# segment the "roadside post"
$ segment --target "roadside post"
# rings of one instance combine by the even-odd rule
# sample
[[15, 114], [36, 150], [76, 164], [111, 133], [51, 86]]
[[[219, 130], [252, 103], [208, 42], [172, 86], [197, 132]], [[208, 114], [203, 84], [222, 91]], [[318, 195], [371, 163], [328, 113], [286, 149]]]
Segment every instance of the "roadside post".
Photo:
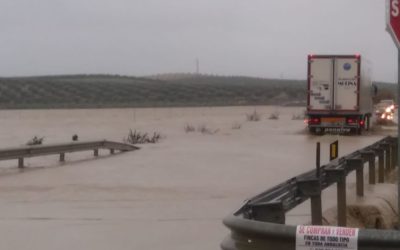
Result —
[[[400, 66], [400, 0], [387, 0], [386, 5], [386, 16], [387, 30], [391, 35], [398, 49], [398, 87], [397, 104], [400, 104]], [[398, 207], [400, 212], [400, 170], [398, 165]], [[399, 136], [400, 128], [400, 117], [398, 113], [398, 145], [400, 145], [400, 135]], [[397, 155], [398, 155], [397, 159], [400, 159], [400, 146], [397, 149]], [[399, 214], [398, 223], [399, 228], [400, 226], [400, 216]]]
[[317, 142], [316, 147], [316, 178], [320, 178], [320, 142]]

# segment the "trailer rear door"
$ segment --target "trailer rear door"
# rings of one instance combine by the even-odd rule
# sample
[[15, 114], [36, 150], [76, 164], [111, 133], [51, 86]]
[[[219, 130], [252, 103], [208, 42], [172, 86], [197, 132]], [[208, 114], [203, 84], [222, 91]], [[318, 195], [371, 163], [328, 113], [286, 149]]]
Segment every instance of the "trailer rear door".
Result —
[[338, 111], [359, 111], [359, 98], [360, 73], [360, 61], [359, 57], [353, 57], [351, 58], [336, 58], [335, 63], [334, 88], [334, 109]]
[[332, 100], [333, 94], [332, 92], [333, 82], [334, 58], [315, 58], [311, 57], [309, 60], [309, 81], [308, 110], [316, 111], [320, 110], [323, 111], [332, 109]]

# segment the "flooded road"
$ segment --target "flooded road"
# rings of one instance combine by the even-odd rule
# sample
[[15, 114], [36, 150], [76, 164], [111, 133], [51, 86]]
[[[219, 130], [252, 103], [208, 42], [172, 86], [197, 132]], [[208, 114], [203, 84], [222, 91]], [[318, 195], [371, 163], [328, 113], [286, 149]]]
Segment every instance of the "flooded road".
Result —
[[[94, 159], [91, 152], [67, 154], [65, 164], [58, 163], [58, 156], [48, 156], [26, 160], [27, 169], [21, 172], [16, 169], [17, 161], [0, 162], [0, 233], [2, 237], [1, 245], [6, 249], [101, 249], [190, 250], [218, 249], [221, 241], [229, 231], [221, 223], [222, 218], [240, 206], [244, 200], [289, 178], [315, 167], [315, 142], [321, 142], [322, 163], [327, 163], [329, 143], [339, 139], [339, 156], [347, 154], [396, 132], [393, 128], [376, 129], [361, 136], [342, 136], [336, 135], [312, 136], [307, 134], [303, 120], [293, 119], [302, 115], [304, 108], [254, 107], [196, 108], [135, 109], [0, 111], [1, 124], [0, 143], [1, 148], [21, 146], [34, 136], [45, 137], [44, 144], [70, 142], [72, 135], [77, 134], [80, 141], [103, 139], [121, 141], [128, 135], [129, 129], [150, 133], [159, 132], [164, 136], [160, 143], [143, 145], [141, 150], [111, 156], [105, 150], [98, 159]], [[255, 111], [260, 115], [260, 121], [247, 121], [245, 116]], [[292, 216], [293, 221], [306, 218], [302, 211], [295, 211]], [[193, 132], [184, 131], [189, 125], [197, 130]], [[278, 119], [268, 119], [272, 114], [278, 114]], [[207, 133], [198, 132], [197, 128], [206, 128]], [[324, 200], [333, 199], [327, 195]]]

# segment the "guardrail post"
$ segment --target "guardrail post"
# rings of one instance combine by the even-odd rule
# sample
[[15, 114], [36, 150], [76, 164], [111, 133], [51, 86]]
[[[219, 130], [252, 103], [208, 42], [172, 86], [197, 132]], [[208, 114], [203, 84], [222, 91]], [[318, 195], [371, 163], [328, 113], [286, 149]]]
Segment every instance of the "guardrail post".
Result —
[[18, 158], [18, 168], [24, 168], [24, 158]]
[[66, 161], [65, 160], [65, 153], [60, 153], [60, 157], [59, 161], [62, 162]]
[[393, 168], [397, 168], [395, 167], [398, 166], [398, 147], [397, 142], [393, 144]]
[[383, 183], [384, 181], [384, 150], [381, 148], [375, 148], [376, 153], [377, 151], [378, 159], [378, 183]]
[[364, 194], [364, 181], [363, 160], [360, 158], [357, 158], [353, 159], [347, 159], [346, 161], [346, 165], [350, 170], [355, 169], [356, 171], [356, 192], [357, 196], [363, 196]]
[[96, 158], [99, 154], [99, 150], [98, 149], [94, 149], [94, 155]]
[[369, 184], [376, 184], [376, 180], [375, 165], [375, 153], [372, 151], [363, 151], [365, 152], [361, 152], [361, 154], [364, 160], [367, 161], [368, 161], [368, 165], [369, 169], [368, 168], [369, 176]]
[[114, 154], [115, 152], [115, 150], [114, 149], [110, 149], [110, 154]]
[[381, 146], [384, 150], [385, 152], [385, 169], [386, 173], [389, 173], [391, 169], [391, 153], [390, 151], [391, 147], [389, 143], [385, 143], [381, 144]]
[[390, 143], [391, 159], [390, 158], [391, 162], [390, 168], [391, 170], [395, 169], [396, 163], [396, 157], [397, 153], [396, 146], [394, 143]]
[[311, 201], [311, 209], [312, 225], [322, 225], [322, 210], [321, 189], [321, 184], [319, 179], [310, 179], [306, 180], [300, 180], [297, 182], [298, 188], [299, 188], [301, 193], [305, 196], [310, 197]]
[[285, 224], [285, 213], [282, 202], [278, 201], [276, 202], [269, 202], [253, 204], [249, 204], [249, 205], [251, 209], [251, 213], [250, 218], [259, 221], [270, 222], [272, 223]]
[[346, 204], [346, 178], [347, 172], [343, 169], [326, 169], [327, 177], [337, 183], [337, 208], [338, 226], [343, 226], [345, 227], [347, 223], [346, 218], [347, 205]]

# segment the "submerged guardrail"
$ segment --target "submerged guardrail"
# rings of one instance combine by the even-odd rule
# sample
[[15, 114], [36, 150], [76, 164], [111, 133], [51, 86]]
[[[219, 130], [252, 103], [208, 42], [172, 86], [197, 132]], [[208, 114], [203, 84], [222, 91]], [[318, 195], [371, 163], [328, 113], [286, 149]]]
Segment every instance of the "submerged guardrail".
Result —
[[[301, 248], [295, 243], [298, 236], [298, 227], [290, 225], [285, 225], [285, 213], [308, 199], [311, 199], [311, 217], [312, 225], [322, 225], [322, 214], [321, 197], [322, 191], [333, 184], [337, 183], [337, 208], [338, 226], [345, 227], [347, 223], [346, 218], [346, 177], [351, 171], [356, 171], [356, 193], [358, 197], [364, 195], [364, 165], [368, 162], [369, 184], [376, 184], [376, 158], [378, 158], [378, 183], [383, 183], [385, 179], [385, 173], [392, 171], [397, 165], [397, 138], [387, 137], [378, 142], [321, 166], [319, 170], [313, 170], [290, 179], [246, 201], [244, 205], [237, 211], [223, 220], [224, 224], [231, 230], [231, 234], [222, 242], [221, 248], [225, 250], [267, 250], [272, 249], [292, 250], [303, 249], [330, 249], [328, 243], [328, 248], [319, 247]], [[400, 231], [368, 229], [357, 229], [356, 248], [360, 250], [379, 249], [391, 250], [400, 249]], [[353, 249], [355, 248], [342, 248], [331, 249]]]
[[18, 168], [24, 168], [24, 158], [40, 156], [47, 155], [59, 154], [59, 158], [61, 162], [65, 162], [65, 154], [73, 152], [94, 150], [94, 156], [99, 156], [99, 149], [109, 149], [111, 154], [114, 154], [115, 150], [121, 151], [121, 152], [137, 150], [139, 148], [131, 144], [128, 144], [103, 140], [101, 141], [76, 142], [61, 144], [43, 145], [23, 146], [25, 147], [12, 148], [0, 149], [0, 160], [5, 160], [18, 159]]

